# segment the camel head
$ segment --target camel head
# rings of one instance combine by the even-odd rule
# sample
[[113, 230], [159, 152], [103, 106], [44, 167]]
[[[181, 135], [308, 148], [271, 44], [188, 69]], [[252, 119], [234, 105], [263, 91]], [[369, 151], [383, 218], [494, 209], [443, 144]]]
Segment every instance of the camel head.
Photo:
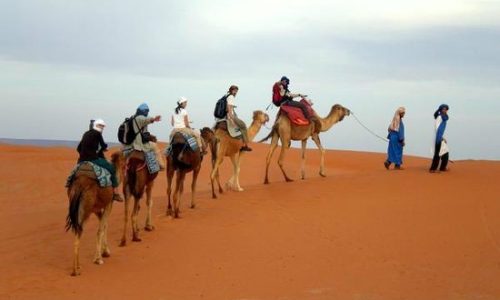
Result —
[[338, 116], [339, 120], [339, 122], [343, 120], [345, 116], [349, 116], [350, 114], [350, 110], [346, 108], [339, 104], [336, 104], [332, 107], [331, 112], [332, 113]]
[[215, 135], [214, 131], [207, 127], [205, 127], [200, 130], [201, 136], [204, 141], [209, 143], [215, 139]]
[[265, 113], [262, 111], [258, 110], [253, 112], [253, 121], [258, 123], [263, 124], [267, 123], [269, 120], [269, 116]]

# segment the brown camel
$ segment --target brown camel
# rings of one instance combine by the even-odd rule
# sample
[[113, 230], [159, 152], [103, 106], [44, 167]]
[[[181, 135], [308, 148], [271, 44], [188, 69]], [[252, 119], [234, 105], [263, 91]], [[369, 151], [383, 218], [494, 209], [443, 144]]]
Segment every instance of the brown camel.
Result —
[[[124, 224], [123, 233], [120, 246], [126, 246], [127, 239], [126, 238], [129, 210], [129, 205], [130, 197], [134, 196], [134, 206], [131, 215], [132, 235], [132, 241], [137, 242], [141, 241], [139, 234], [138, 216], [140, 208], [139, 202], [145, 191], [146, 195], [147, 214], [144, 230], [149, 231], [155, 230], [152, 224], [152, 208], [153, 204], [152, 199], [152, 189], [154, 185], [154, 181], [158, 174], [159, 173], [150, 174], [148, 170], [143, 152], [134, 150], [126, 159], [125, 168], [122, 168], [123, 176], [124, 180], [123, 185], [123, 192], [125, 197], [124, 206]], [[121, 159], [125, 159], [123, 155], [121, 155]]]
[[[167, 170], [166, 174], [167, 178], [167, 189], [168, 205], [166, 214], [175, 218], [179, 218], [179, 207], [183, 191], [183, 187], [186, 173], [193, 171], [193, 177], [191, 187], [191, 208], [195, 208], [195, 197], [197, 177], [200, 171], [202, 158], [200, 148], [194, 151], [189, 147], [185, 138], [181, 133], [175, 133], [171, 141], [171, 151], [169, 155], [167, 155]], [[172, 181], [172, 180], [176, 172], [176, 183], [173, 198], [173, 211], [171, 203]]]
[[[226, 185], [227, 189], [232, 189], [236, 191], [243, 191], [239, 183], [240, 161], [241, 155], [243, 154], [240, 150], [244, 143], [239, 139], [232, 138], [226, 129], [221, 128], [217, 128], [213, 134], [210, 129], [204, 128], [202, 131], [202, 136], [207, 144], [210, 145], [212, 160], [211, 185], [212, 189], [212, 198], [217, 198], [214, 187], [214, 179], [216, 180], [219, 188], [219, 193], [224, 192], [220, 183], [218, 170], [225, 157], [230, 157], [233, 167], [233, 173]], [[252, 124], [247, 131], [249, 140], [252, 141], [265, 123], [269, 121], [269, 118], [267, 114], [261, 111], [254, 111]]]
[[301, 178], [305, 180], [305, 153], [307, 140], [310, 136], [320, 151], [320, 176], [325, 177], [324, 166], [324, 149], [321, 144], [319, 133], [327, 131], [338, 122], [342, 121], [344, 117], [350, 115], [350, 110], [338, 104], [335, 104], [331, 109], [327, 117], [321, 118], [314, 111], [314, 115], [320, 123], [320, 129], [312, 122], [308, 125], [299, 126], [292, 124], [287, 116], [283, 114], [279, 114], [274, 126], [270, 134], [259, 142], [262, 142], [272, 138], [269, 152], [266, 159], [265, 184], [269, 184], [268, 174], [270, 162], [273, 154], [278, 144], [279, 139], [282, 145], [278, 164], [287, 182], [294, 181], [287, 176], [283, 164], [285, 155], [285, 151], [289, 148], [292, 140], [301, 141], [301, 160]]
[[[96, 251], [94, 259], [95, 264], [103, 264], [103, 257], [110, 257], [110, 251], [107, 242], [107, 219], [112, 209], [113, 197], [113, 187], [100, 187], [90, 165], [83, 165], [75, 175], [74, 179], [68, 189], [69, 206], [66, 225], [66, 230], [70, 229], [75, 233], [73, 267], [72, 276], [80, 275], [79, 251], [80, 243], [80, 239], [82, 235], [84, 223], [92, 213], [96, 214], [99, 220], [96, 243]], [[117, 170], [121, 168], [121, 161], [117, 152], [112, 155], [112, 163]]]

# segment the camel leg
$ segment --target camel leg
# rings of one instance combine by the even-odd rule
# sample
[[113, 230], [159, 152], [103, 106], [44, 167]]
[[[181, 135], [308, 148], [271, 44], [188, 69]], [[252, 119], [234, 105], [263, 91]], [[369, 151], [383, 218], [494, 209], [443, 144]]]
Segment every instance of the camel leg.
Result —
[[240, 192], [245, 190], [242, 188], [241, 187], [239, 182], [240, 168], [241, 158], [241, 154], [237, 154], [236, 157], [236, 165], [235, 182], [235, 186], [236, 190]]
[[127, 239], [126, 238], [127, 228], [128, 224], [129, 214], [130, 196], [131, 196], [127, 186], [124, 189], [124, 197], [124, 222], [123, 233], [120, 245], [120, 247], [122, 247], [126, 246]]
[[80, 240], [81, 236], [78, 234], [75, 235], [74, 246], [74, 253], [73, 266], [73, 270], [71, 274], [71, 276], [76, 276], [80, 275], [80, 271], [79, 254], [79, 250]]
[[183, 184], [185, 177], [185, 172], [181, 170], [180, 169], [177, 173], [176, 180], [176, 184], [173, 198], [174, 214], [174, 218], [179, 218], [179, 207], [183, 190]]
[[147, 214], [145, 228], [143, 228], [147, 231], [153, 231], [155, 228], [152, 221], [152, 212], [153, 204], [152, 193], [152, 189], [154, 185], [154, 181], [152, 181], [147, 184], [146, 189], [146, 196]]
[[286, 150], [290, 147], [290, 140], [283, 137], [281, 137], [281, 143], [282, 145], [279, 158], [278, 160], [278, 164], [285, 178], [286, 182], [292, 182], [293, 180], [287, 176], [286, 172], [285, 171], [283, 161], [284, 163], [285, 154]]
[[324, 157], [325, 151], [321, 144], [321, 142], [319, 136], [320, 135], [313, 135], [312, 138], [315, 143], [320, 151], [320, 170], [319, 172], [320, 176], [325, 177], [326, 177], [326, 175], [324, 171]]
[[94, 258], [94, 263], [98, 265], [100, 265], [104, 263], [103, 259], [102, 258], [102, 243], [104, 231], [105, 223], [103, 219], [104, 212], [100, 212], [96, 214], [99, 220], [98, 228], [97, 232], [96, 241], [96, 250]]
[[102, 257], [110, 257], [111, 252], [110, 251], [107, 240], [108, 224], [108, 219], [112, 209], [113, 201], [111, 201], [105, 209], [104, 211], [103, 218], [104, 227], [103, 231], [102, 245], [101, 249]]
[[172, 187], [172, 180], [175, 173], [175, 171], [172, 166], [168, 166], [167, 171], [167, 197], [168, 201], [166, 214], [167, 216], [171, 216], [172, 214], [171, 197]]
[[278, 143], [278, 137], [275, 133], [272, 137], [270, 148], [266, 160], [266, 167], [264, 184], [269, 184], [269, 181], [268, 176], [270, 163], [274, 152], [276, 150]]
[[196, 187], [197, 179], [200, 169], [200, 167], [199, 167], [194, 170], [193, 171], [193, 175], [191, 189], [191, 204], [190, 208], [194, 209], [196, 205], [195, 201]]
[[217, 197], [214, 190], [214, 179], [217, 179], [217, 181], [219, 185], [219, 191], [220, 193], [222, 189], [220, 185], [218, 171], [219, 167], [223, 160], [223, 157], [218, 156], [216, 160], [211, 173], [211, 177], [212, 193], [212, 198], [214, 199], [218, 198]]
[[132, 218], [131, 216], [132, 222], [131, 221], [132, 225], [133, 236], [132, 241], [137, 242], [143, 241], [139, 238], [138, 216], [140, 208], [140, 203], [139, 205], [140, 198], [138, 199], [134, 197], [134, 205], [132, 213]]
[[305, 180], [305, 156], [307, 141], [307, 139], [301, 141], [301, 179]]

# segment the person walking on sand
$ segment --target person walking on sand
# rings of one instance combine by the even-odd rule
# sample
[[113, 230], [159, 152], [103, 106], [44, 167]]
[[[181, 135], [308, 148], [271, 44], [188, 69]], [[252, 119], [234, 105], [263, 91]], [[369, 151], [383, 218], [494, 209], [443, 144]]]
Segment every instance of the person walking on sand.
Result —
[[447, 141], [444, 137], [444, 133], [449, 119], [448, 113], [449, 107], [447, 104], [441, 104], [434, 114], [435, 124], [435, 136], [433, 148], [434, 153], [432, 163], [429, 171], [432, 173], [436, 173], [441, 160], [441, 164], [438, 171], [448, 171], [447, 166], [449, 158], [449, 151]]
[[174, 111], [171, 118], [171, 125], [174, 127], [169, 137], [170, 141], [176, 132], [181, 132], [189, 135], [195, 137], [198, 145], [201, 150], [202, 155], [207, 154], [205, 142], [201, 138], [199, 131], [195, 130], [190, 127], [190, 122], [188, 117], [188, 113], [186, 109], [188, 102], [187, 98], [181, 96], [177, 102], [177, 106]]
[[399, 107], [396, 111], [394, 115], [393, 119], [388, 129], [388, 137], [389, 141], [388, 150], [388, 154], [387, 159], [384, 163], [385, 168], [388, 169], [393, 162], [396, 170], [401, 170], [401, 166], [403, 162], [403, 148], [405, 145], [405, 132], [403, 120], [402, 120], [405, 115], [405, 107]]

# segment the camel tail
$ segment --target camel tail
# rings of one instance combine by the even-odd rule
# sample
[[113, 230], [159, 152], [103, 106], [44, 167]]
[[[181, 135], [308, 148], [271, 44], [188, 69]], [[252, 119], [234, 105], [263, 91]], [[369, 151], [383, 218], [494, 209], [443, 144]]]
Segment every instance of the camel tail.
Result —
[[81, 236], [83, 229], [82, 224], [82, 220], [80, 220], [80, 204], [83, 196], [83, 192], [82, 188], [78, 186], [71, 187], [69, 203], [68, 214], [66, 220], [66, 225], [65, 229], [67, 231], [71, 229], [76, 235]]
[[278, 123], [276, 122], [274, 126], [272, 128], [269, 134], [264, 138], [258, 141], [258, 143], [261, 143], [266, 141], [270, 139], [273, 135], [274, 134], [278, 132], [277, 129]]
[[180, 160], [179, 161], [179, 157], [183, 151], [184, 151], [188, 144], [184, 143], [175, 143], [177, 144], [172, 144], [172, 153], [171, 153], [174, 165], [177, 167], [182, 170], [184, 169], [188, 169], [192, 166], [188, 164]]

